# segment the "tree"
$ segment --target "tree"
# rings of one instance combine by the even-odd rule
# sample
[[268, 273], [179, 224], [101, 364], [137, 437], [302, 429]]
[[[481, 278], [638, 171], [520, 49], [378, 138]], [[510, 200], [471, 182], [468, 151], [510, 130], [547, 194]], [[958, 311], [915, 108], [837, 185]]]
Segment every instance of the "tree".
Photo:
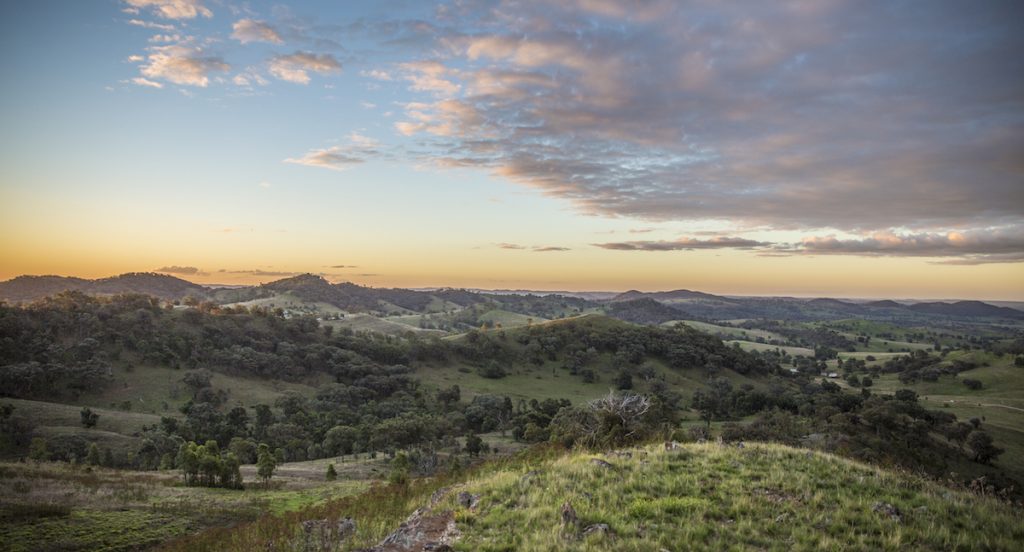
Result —
[[91, 428], [95, 426], [98, 422], [99, 414], [95, 413], [91, 409], [87, 407], [83, 407], [80, 412], [81, 424], [86, 428]]
[[970, 432], [966, 442], [968, 446], [974, 453], [973, 459], [978, 462], [985, 464], [989, 464], [993, 460], [1004, 452], [1004, 450], [995, 446], [992, 437], [984, 431], [978, 430]]
[[38, 463], [49, 459], [49, 453], [47, 443], [45, 439], [41, 437], [36, 437], [31, 440], [29, 451], [29, 458]]
[[389, 483], [403, 485], [407, 483], [409, 479], [409, 474], [412, 464], [408, 456], [403, 452], [399, 452], [391, 462], [391, 470], [388, 476]]
[[633, 388], [633, 384], [632, 377], [627, 371], [621, 370], [616, 376], [613, 381], [619, 390], [629, 390]]
[[693, 407], [699, 411], [701, 417], [706, 423], [707, 427], [710, 427], [710, 422], [715, 418], [728, 415], [728, 400], [732, 390], [731, 385], [727, 379], [723, 378], [714, 378], [709, 383], [708, 389], [695, 391], [693, 395]]
[[94, 442], [89, 445], [86, 459], [86, 463], [91, 466], [99, 466], [101, 461], [100, 456], [100, 452], [97, 444]]
[[484, 447], [483, 441], [477, 434], [470, 433], [466, 439], [465, 451], [472, 456], [478, 456]]
[[258, 476], [262, 479], [265, 485], [268, 484], [277, 466], [277, 460], [267, 444], [261, 443], [258, 448], [257, 471]]
[[978, 390], [982, 388], [984, 384], [980, 380], [968, 378], [962, 379], [962, 382], [968, 389], [973, 390]]
[[337, 478], [337, 473], [334, 464], [330, 463], [327, 468], [325, 477], [326, 481], [335, 481]]

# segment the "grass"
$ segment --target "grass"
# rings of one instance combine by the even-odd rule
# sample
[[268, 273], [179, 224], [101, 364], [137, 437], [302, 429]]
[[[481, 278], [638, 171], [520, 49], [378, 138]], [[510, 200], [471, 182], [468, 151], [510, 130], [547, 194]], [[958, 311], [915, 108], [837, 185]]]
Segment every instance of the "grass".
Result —
[[320, 324], [342, 328], [348, 328], [354, 331], [367, 331], [391, 335], [403, 335], [407, 333], [413, 333], [425, 335], [433, 334], [438, 335], [446, 335], [446, 332], [438, 330], [422, 329], [406, 323], [392, 321], [387, 319], [365, 314], [352, 314], [343, 319], [324, 321]]
[[367, 461], [339, 464], [339, 481], [325, 483], [322, 469], [311, 475], [300, 466], [284, 464], [269, 489], [254, 483], [255, 470], [244, 470], [249, 487], [243, 491], [181, 486], [177, 472], [143, 472], [77, 467], [62, 463], [25, 464], [0, 462], [0, 549], [15, 551], [61, 550], [135, 550], [157, 544], [211, 527], [232, 525], [270, 514], [283, 514], [312, 507], [365, 491], [371, 485], [367, 479], [357, 479]]
[[[632, 448], [627, 455], [572, 454], [529, 470], [502, 470], [469, 479], [461, 490], [480, 495], [480, 504], [473, 511], [461, 507], [449, 496], [438, 508], [453, 510], [463, 536], [454, 549], [467, 551], [560, 550], [609, 550], [622, 551], [763, 549], [768, 550], [1014, 550], [1024, 538], [1024, 527], [1019, 522], [1019, 511], [994, 500], [949, 490], [933, 483], [832, 456], [778, 445], [756, 444], [740, 449], [712, 444], [692, 444], [670, 452], [661, 447]], [[611, 533], [581, 537], [578, 530], [569, 530], [561, 525], [559, 509], [568, 500], [580, 518], [579, 528], [598, 523], [608, 524]], [[892, 504], [902, 513], [900, 522], [872, 509], [877, 503]], [[595, 458], [611, 463], [610, 469], [597, 464]]]
[[[532, 364], [515, 364], [505, 367], [510, 374], [501, 379], [488, 379], [477, 374], [474, 366], [457, 364], [449, 364], [419, 367], [416, 373], [425, 386], [437, 388], [459, 385], [464, 402], [477, 395], [486, 394], [506, 395], [514, 399], [538, 400], [566, 398], [577, 404], [602, 396], [615, 386], [612, 382], [618, 371], [612, 367], [612, 356], [604, 353], [587, 366], [597, 374], [598, 380], [592, 383], [585, 383], [581, 376], [573, 376], [558, 362], [548, 362], [539, 367]], [[706, 387], [707, 375], [703, 370], [671, 370], [658, 359], [650, 359], [644, 363], [654, 367], [657, 379], [663, 378], [668, 385], [685, 397], [690, 397], [695, 390]], [[765, 385], [765, 380], [749, 378], [728, 369], [716, 375], [729, 379], [735, 388], [746, 382], [759, 388]], [[634, 377], [634, 391], [644, 392], [648, 386], [638, 377]]]
[[786, 346], [779, 346], [740, 340], [732, 340], [724, 342], [730, 345], [737, 344], [744, 350], [749, 351], [769, 351], [780, 350], [785, 351], [788, 355], [793, 356], [801, 355], [807, 357], [814, 357], [814, 350], [809, 348]]
[[547, 321], [547, 319], [535, 316], [531, 316], [499, 309], [494, 309], [480, 314], [477, 319], [479, 323], [488, 322], [495, 326], [500, 325], [505, 328], [510, 328], [526, 326], [536, 323], [542, 323]]
[[718, 325], [703, 322], [686, 320], [665, 322], [662, 326], [667, 326], [671, 327], [680, 322], [695, 329], [721, 337], [724, 339], [730, 338], [735, 338], [745, 341], [750, 341], [753, 339], [761, 338], [767, 341], [778, 341], [783, 343], [789, 341], [786, 337], [776, 333], [765, 330], [757, 329], [749, 329]]

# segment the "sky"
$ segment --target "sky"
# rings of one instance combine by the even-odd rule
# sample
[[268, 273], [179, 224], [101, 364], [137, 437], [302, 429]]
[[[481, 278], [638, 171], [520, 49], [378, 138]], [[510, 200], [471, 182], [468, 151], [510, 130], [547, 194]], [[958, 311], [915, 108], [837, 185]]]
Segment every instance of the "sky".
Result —
[[96, 278], [131, 271], [158, 271], [202, 283], [257, 283], [308, 272], [371, 286], [562, 290], [692, 289], [724, 294], [1024, 300], [1024, 3], [1015, 0], [978, 2], [837, 0], [732, 2], [671, 0], [244, 2], [225, 0], [38, 1], [0, 3], [0, 280], [30, 273]]

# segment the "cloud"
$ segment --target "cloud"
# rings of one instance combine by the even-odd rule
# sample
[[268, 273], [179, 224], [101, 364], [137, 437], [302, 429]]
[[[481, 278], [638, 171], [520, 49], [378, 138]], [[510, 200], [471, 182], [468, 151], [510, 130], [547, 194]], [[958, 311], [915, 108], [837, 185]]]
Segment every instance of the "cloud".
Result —
[[373, 70], [365, 71], [361, 71], [360, 74], [377, 80], [384, 81], [392, 81], [393, 77], [386, 71], [375, 69]]
[[184, 275], [201, 276], [207, 275], [207, 273], [202, 271], [196, 267], [188, 266], [179, 266], [173, 265], [159, 268], [154, 270], [154, 272], [161, 273]]
[[533, 252], [559, 252], [572, 250], [570, 248], [555, 246], [528, 246], [512, 243], [503, 242], [495, 244], [499, 249], [518, 250], [529, 250]]
[[140, 67], [142, 75], [150, 79], [161, 79], [176, 84], [203, 87], [208, 86], [210, 73], [229, 71], [230, 66], [219, 57], [208, 55], [202, 48], [183, 44], [176, 44], [150, 48], [146, 63]]
[[248, 67], [246, 70], [232, 77], [231, 82], [237, 86], [246, 87], [250, 87], [254, 85], [265, 86], [270, 83], [255, 67]]
[[311, 150], [299, 158], [287, 158], [283, 162], [342, 171], [364, 162], [370, 158], [380, 155], [380, 144], [377, 140], [352, 131], [348, 137], [348, 141], [346, 145]]
[[861, 238], [841, 239], [831, 236], [805, 238], [791, 249], [800, 253], [822, 255], [892, 256], [915, 257], [956, 257], [939, 262], [943, 264], [957, 264], [966, 265], [990, 263], [1024, 262], [1024, 228], [1019, 226], [986, 230], [940, 233], [896, 233], [891, 231], [879, 232]]
[[130, 19], [128, 23], [135, 26], [152, 29], [156, 29], [165, 31], [172, 32], [176, 30], [176, 26], [169, 24], [163, 24], [145, 21], [137, 19]]
[[404, 73], [403, 77], [411, 83], [410, 87], [413, 91], [430, 92], [443, 96], [448, 96], [458, 92], [462, 87], [450, 78], [458, 73], [437, 61], [419, 61], [400, 64], [400, 68]]
[[327, 268], [340, 269], [351, 269], [358, 268], [358, 266], [354, 265], [329, 265], [331, 266], [327, 266]]
[[241, 19], [233, 24], [233, 30], [231, 37], [244, 44], [252, 42], [267, 42], [275, 44], [282, 44], [283, 40], [277, 30], [265, 22], [251, 19]]
[[202, 16], [208, 18], [212, 17], [214, 13], [203, 5], [202, 0], [124, 0], [129, 7], [128, 13], [138, 13], [139, 9], [146, 8], [150, 9], [153, 13], [167, 19], [192, 19], [198, 16]]
[[233, 270], [219, 269], [218, 273], [264, 277], [286, 277], [298, 275], [303, 273], [298, 272], [278, 271], [268, 271], [259, 269], [245, 270]]
[[583, 213], [657, 221], [732, 220], [736, 232], [757, 228], [794, 230], [829, 229], [858, 233], [894, 228], [936, 232], [1009, 223], [1024, 218], [1024, 155], [1024, 56], [1024, 35], [1005, 22], [1024, 19], [1024, 3], [988, 4], [982, 9], [959, 3], [888, 5], [848, 1], [733, 4], [706, 2], [580, 0], [572, 3], [470, 2], [447, 8], [449, 21], [474, 21], [473, 30], [437, 28], [432, 60], [398, 64], [396, 73], [419, 98], [406, 103], [397, 131], [433, 144], [429, 157], [443, 158], [445, 166], [476, 167], [573, 204]]
[[131, 79], [130, 83], [131, 82], [139, 86], [150, 87], [159, 89], [163, 88], [163, 84], [153, 81], [147, 79], [142, 77], [138, 77]]
[[342, 66], [331, 54], [317, 54], [299, 51], [292, 54], [275, 56], [269, 62], [269, 72], [280, 80], [301, 84], [308, 84], [310, 80], [309, 71], [321, 74], [331, 74], [340, 72]]
[[772, 243], [759, 241], [736, 237], [717, 237], [705, 240], [690, 238], [680, 238], [676, 240], [658, 241], [634, 241], [593, 244], [594, 246], [611, 250], [634, 251], [668, 251], [710, 249], [753, 249], [771, 246]]

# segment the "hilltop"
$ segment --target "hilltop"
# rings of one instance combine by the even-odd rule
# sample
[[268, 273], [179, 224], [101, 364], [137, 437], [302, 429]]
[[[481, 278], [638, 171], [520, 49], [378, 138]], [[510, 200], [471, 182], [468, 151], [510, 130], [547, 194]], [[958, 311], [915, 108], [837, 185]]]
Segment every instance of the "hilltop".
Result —
[[638, 447], [601, 453], [529, 454], [513, 459], [491, 461], [467, 475], [380, 488], [363, 495], [328, 502], [287, 517], [267, 517], [256, 522], [171, 543], [167, 550], [217, 549], [240, 550], [264, 549], [270, 540], [283, 547], [322, 545], [303, 532], [301, 520], [326, 518], [326, 527], [345, 517], [355, 523], [353, 532], [325, 543], [334, 549], [379, 551], [441, 549], [442, 543], [461, 551], [564, 550], [722, 550], [729, 549], [808, 550], [834, 549], [857, 550], [1014, 550], [1024, 537], [1017, 509], [996, 499], [942, 486], [912, 476], [817, 452], [771, 444], [748, 443], [742, 447], [709, 443]]

